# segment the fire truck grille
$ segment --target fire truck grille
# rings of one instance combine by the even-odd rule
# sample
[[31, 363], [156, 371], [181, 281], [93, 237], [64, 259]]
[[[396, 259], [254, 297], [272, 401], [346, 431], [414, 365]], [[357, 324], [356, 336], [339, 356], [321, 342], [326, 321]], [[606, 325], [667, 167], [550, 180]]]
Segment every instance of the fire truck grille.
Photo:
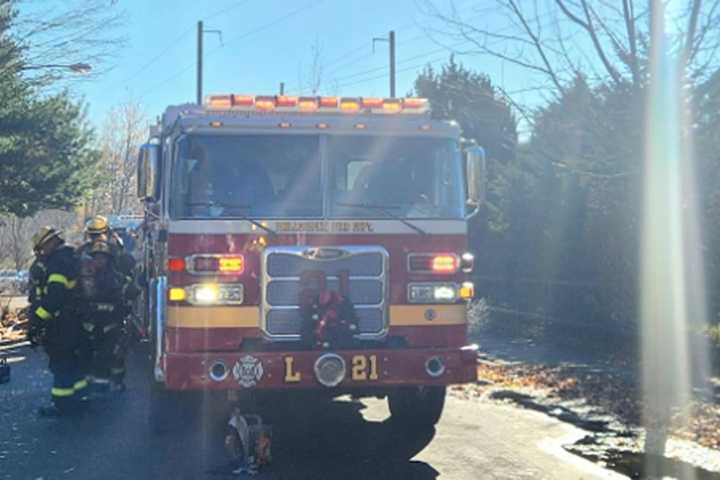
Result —
[[359, 321], [358, 338], [370, 339], [383, 337], [386, 332], [387, 322], [387, 285], [388, 255], [385, 249], [378, 246], [322, 247], [286, 246], [288, 247], [270, 247], [264, 251], [263, 300], [263, 327], [267, 336], [276, 340], [298, 340], [302, 321], [299, 311], [298, 299], [302, 289], [315, 286], [301, 284], [301, 278], [305, 272], [322, 272], [325, 276], [327, 289], [339, 291], [339, 276], [345, 272], [349, 275], [349, 297], [354, 306]]

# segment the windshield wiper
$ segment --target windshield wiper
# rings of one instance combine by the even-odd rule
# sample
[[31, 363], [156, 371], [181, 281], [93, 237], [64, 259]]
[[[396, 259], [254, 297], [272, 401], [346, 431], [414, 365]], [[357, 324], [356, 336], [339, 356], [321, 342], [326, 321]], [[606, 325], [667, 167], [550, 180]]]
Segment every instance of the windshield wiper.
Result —
[[387, 206], [364, 203], [335, 202], [335, 204], [339, 206], [355, 208], [359, 207], [379, 211], [389, 218], [396, 219], [416, 232], [424, 236], [427, 235], [426, 231], [399, 215], [392, 212], [387, 208], [399, 208], [402, 206], [394, 205], [385, 205]]
[[[209, 206], [207, 207], [218, 206], [224, 208], [240, 208], [248, 210], [252, 208], [252, 205], [242, 204], [234, 204], [222, 202], [211, 201], [207, 202], [187, 202], [186, 206]], [[240, 216], [233, 216], [230, 218], [247, 221], [270, 234], [274, 237], [278, 235], [276, 231], [247, 216], [242, 215]]]

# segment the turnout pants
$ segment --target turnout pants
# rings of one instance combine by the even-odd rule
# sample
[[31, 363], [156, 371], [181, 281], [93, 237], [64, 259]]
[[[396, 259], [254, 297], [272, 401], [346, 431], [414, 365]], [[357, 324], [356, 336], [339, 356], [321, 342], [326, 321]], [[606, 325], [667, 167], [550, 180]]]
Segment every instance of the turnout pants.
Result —
[[93, 376], [98, 380], [118, 384], [123, 383], [125, 375], [125, 350], [124, 345], [125, 339], [124, 330], [120, 322], [113, 322], [98, 328], [99, 330], [94, 339], [95, 360], [94, 363]]
[[78, 355], [72, 353], [54, 354], [50, 353], [49, 369], [53, 375], [53, 385], [51, 389], [51, 398], [54, 404], [60, 411], [67, 412], [77, 411], [82, 404], [82, 400], [85, 395], [88, 384], [86, 377], [84, 374], [80, 359]]
[[88, 337], [90, 364], [89, 372], [93, 378], [93, 382], [98, 389], [102, 390], [104, 386], [112, 384], [122, 384], [125, 376], [125, 369], [126, 337], [122, 316], [113, 304], [92, 303], [87, 319], [83, 324]]

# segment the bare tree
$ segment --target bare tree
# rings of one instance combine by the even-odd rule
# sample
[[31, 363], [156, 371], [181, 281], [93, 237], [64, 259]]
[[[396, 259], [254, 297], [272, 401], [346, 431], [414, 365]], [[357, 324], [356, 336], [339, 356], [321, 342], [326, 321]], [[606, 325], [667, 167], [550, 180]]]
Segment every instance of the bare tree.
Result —
[[100, 185], [92, 194], [88, 200], [88, 209], [87, 214], [102, 213], [107, 214], [121, 214], [139, 212], [141, 207], [135, 198], [134, 189], [136, 178], [136, 161], [139, 147], [146, 135], [147, 118], [138, 102], [128, 101], [117, 105], [109, 112], [102, 130], [100, 139], [102, 156], [99, 167]]
[[25, 54], [21, 59], [9, 64], [0, 65], [0, 70], [13, 69], [23, 71], [41, 81], [54, 81], [66, 78], [78, 78], [76, 73], [84, 73], [83, 77], [100, 75], [109, 68], [109, 64], [124, 43], [124, 39], [116, 30], [122, 25], [125, 15], [115, 3], [107, 0], [65, 0], [61, 1], [27, 0], [0, 0], [0, 8], [10, 11], [18, 4], [22, 3], [22, 9], [16, 9], [15, 17], [12, 23], [13, 33], [18, 44]]
[[[466, 21], [452, 2], [449, 7], [440, 7], [432, 0], [418, 0], [422, 9], [433, 18], [440, 20], [441, 27], [429, 31], [435, 39], [457, 53], [488, 55], [529, 70], [538, 75], [544, 87], [560, 91], [582, 72], [593, 80], [609, 80], [616, 84], [626, 83], [638, 88], [646, 84], [648, 72], [646, 65], [651, 35], [651, 7], [654, 2], [638, 2], [634, 0], [552, 0], [529, 2], [514, 0], [495, 0], [497, 19], [504, 19], [508, 24], [501, 28], [476, 21]], [[720, 43], [717, 27], [720, 22], [720, 0], [689, 0], [684, 7], [672, 11], [669, 21], [676, 27], [668, 36], [673, 53], [685, 63], [688, 81], [703, 82], [719, 64], [717, 55]]]
[[309, 92], [307, 93], [314, 96], [319, 93], [324, 81], [324, 71], [322, 47], [317, 36], [311, 47], [311, 59], [309, 69], [305, 75], [301, 63], [298, 68], [298, 82], [300, 93]]
[[0, 264], [6, 264], [17, 270], [26, 269], [32, 258], [31, 236], [43, 226], [49, 225], [64, 231], [66, 239], [70, 241], [76, 240], [78, 229], [77, 215], [73, 212], [69, 212], [57, 210], [45, 210], [32, 217], [23, 218], [10, 215], [0, 218]]

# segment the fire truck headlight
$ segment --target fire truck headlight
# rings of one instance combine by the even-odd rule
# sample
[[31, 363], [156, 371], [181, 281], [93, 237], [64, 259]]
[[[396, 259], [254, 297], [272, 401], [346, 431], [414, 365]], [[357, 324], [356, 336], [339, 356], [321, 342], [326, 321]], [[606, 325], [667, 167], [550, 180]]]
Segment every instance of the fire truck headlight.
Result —
[[206, 285], [202, 285], [196, 286], [193, 290], [193, 300], [198, 303], [207, 304], [215, 303], [220, 299], [219, 290], [219, 286], [211, 284]]
[[199, 284], [189, 287], [190, 295], [187, 297], [189, 302], [196, 305], [213, 305], [240, 304], [243, 302], [244, 292], [242, 284]]
[[452, 283], [438, 283], [433, 282], [429, 283], [412, 283], [408, 285], [408, 303], [428, 304], [439, 303], [454, 303], [458, 298], [458, 288], [456, 284]]

